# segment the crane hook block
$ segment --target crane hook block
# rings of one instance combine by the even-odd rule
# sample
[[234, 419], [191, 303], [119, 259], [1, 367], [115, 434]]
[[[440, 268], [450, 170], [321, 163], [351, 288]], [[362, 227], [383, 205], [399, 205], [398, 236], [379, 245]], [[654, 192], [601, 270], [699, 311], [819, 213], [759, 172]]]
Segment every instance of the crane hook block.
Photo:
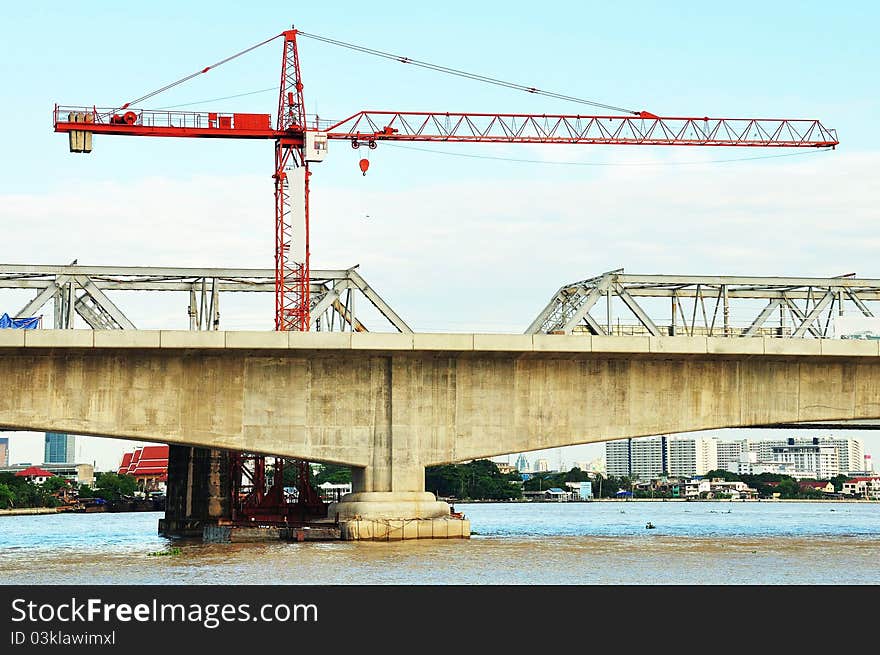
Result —
[[361, 158], [359, 162], [359, 166], [363, 176], [365, 176], [370, 164], [369, 160], [365, 158]]

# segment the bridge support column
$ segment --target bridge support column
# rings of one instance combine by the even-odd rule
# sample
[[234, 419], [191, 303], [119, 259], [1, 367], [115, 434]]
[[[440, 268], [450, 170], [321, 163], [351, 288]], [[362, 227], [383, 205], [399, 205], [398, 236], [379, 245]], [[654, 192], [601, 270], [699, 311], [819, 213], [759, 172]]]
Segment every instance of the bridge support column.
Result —
[[227, 453], [223, 450], [175, 445], [169, 447], [168, 479], [166, 485], [166, 507], [165, 518], [159, 520], [159, 535], [173, 538], [202, 537], [204, 526], [216, 525], [220, 519], [230, 518], [229, 494], [230, 476]]
[[342, 539], [392, 539], [470, 537], [469, 521], [451, 515], [448, 503], [437, 500], [434, 494], [424, 490], [425, 468], [419, 460], [421, 448], [418, 432], [406, 418], [412, 403], [405, 393], [406, 385], [395, 386], [394, 382], [409, 375], [405, 364], [396, 363], [392, 357], [374, 358], [371, 368], [374, 395], [371, 399], [375, 415], [369, 466], [352, 468], [352, 492], [328, 507], [328, 517], [339, 521]]

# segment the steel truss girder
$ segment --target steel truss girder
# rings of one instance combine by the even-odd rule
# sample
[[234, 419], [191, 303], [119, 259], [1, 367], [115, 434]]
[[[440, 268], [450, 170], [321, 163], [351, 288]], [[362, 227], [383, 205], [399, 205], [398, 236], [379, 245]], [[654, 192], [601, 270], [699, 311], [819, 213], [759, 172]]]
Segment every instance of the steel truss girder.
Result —
[[[618, 317], [618, 334], [624, 328], [651, 336], [675, 335], [680, 326], [687, 335], [703, 334], [710, 336], [774, 336], [794, 338], [826, 338], [834, 311], [844, 316], [845, 304], [863, 316], [875, 315], [867, 304], [880, 301], [880, 279], [857, 278], [852, 275], [830, 278], [722, 276], [626, 275], [622, 268], [561, 287], [526, 330], [525, 334], [588, 332], [594, 334], [615, 334], [611, 317], [613, 307], [628, 310], [636, 320], [635, 326], [622, 326]], [[741, 309], [760, 298], [767, 301], [746, 327], [734, 327], [731, 322], [731, 304]], [[671, 299], [672, 318], [658, 318], [656, 309], [648, 311], [646, 299]], [[604, 296], [607, 318], [603, 323], [590, 314]], [[766, 325], [777, 308], [780, 314], [778, 327]], [[791, 324], [786, 326], [785, 313], [790, 316]], [[749, 313], [757, 311], [749, 305]], [[698, 321], [698, 315], [702, 316], [702, 326]]]
[[[34, 289], [37, 295], [15, 316], [33, 316], [48, 302], [75, 288], [81, 293], [72, 306], [89, 326], [96, 329], [133, 329], [134, 325], [106, 295], [108, 291], [173, 291], [189, 293], [188, 311], [191, 329], [219, 329], [219, 296], [223, 293], [275, 293], [275, 271], [270, 269], [140, 267], [0, 264], [0, 289]], [[313, 318], [325, 317], [324, 331], [330, 323], [327, 319], [332, 316], [339, 329], [368, 330], [353, 311], [355, 292], [360, 293], [388, 322], [390, 327], [401, 333], [412, 333], [412, 329], [364, 279], [354, 268], [347, 269], [313, 270], [309, 285], [314, 308], [334, 289], [338, 290]], [[347, 305], [339, 300], [343, 291], [352, 297]], [[56, 327], [72, 327], [72, 322], [56, 322]]]

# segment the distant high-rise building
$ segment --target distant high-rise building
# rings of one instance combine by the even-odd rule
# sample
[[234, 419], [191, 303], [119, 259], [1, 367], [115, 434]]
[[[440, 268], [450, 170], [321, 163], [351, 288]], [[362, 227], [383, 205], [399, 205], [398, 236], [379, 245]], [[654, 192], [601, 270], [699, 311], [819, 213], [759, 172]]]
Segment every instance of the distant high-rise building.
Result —
[[839, 465], [837, 448], [828, 441], [817, 437], [810, 440], [797, 440], [790, 437], [784, 444], [773, 446], [771, 461], [791, 463], [799, 470], [811, 472], [818, 480], [826, 480], [839, 474], [841, 470]]
[[0, 467], [8, 467], [9, 449], [8, 445], [9, 443], [9, 439], [5, 437], [0, 438]]
[[710, 471], [718, 468], [718, 440], [714, 438], [702, 437], [672, 437], [668, 443], [668, 456], [669, 460], [668, 473], [673, 476], [687, 476], [704, 475]]
[[667, 456], [666, 437], [646, 437], [648, 438], [629, 439], [606, 442], [606, 471], [609, 476], [622, 477], [637, 477], [643, 480], [648, 480], [661, 475], [667, 467]]
[[44, 463], [73, 463], [75, 458], [75, 436], [64, 433], [47, 432], [45, 436]]
[[535, 461], [535, 472], [545, 472], [549, 471], [549, 461], [545, 458], [540, 458]]
[[590, 472], [590, 462], [586, 461], [573, 461], [573, 467], [579, 469], [584, 472]]
[[719, 441], [717, 444], [717, 467], [720, 469], [727, 469], [728, 465], [739, 461], [739, 457], [743, 452], [743, 441]]
[[637, 477], [643, 480], [649, 480], [665, 474], [673, 476], [683, 476], [704, 475], [709, 471], [718, 468], [718, 439], [703, 437], [672, 437], [658, 436], [652, 437], [606, 442], [606, 467], [609, 476], [620, 476]]
[[831, 438], [827, 440], [834, 446], [837, 451], [839, 468], [841, 473], [854, 472], [861, 472], [865, 463], [864, 456], [864, 448], [861, 440], [849, 438]]
[[758, 454], [760, 450], [759, 442], [748, 439], [731, 441], [717, 441], [717, 469], [726, 469], [731, 464], [738, 462], [740, 455], [750, 452]]
[[515, 466], [518, 471], [523, 472], [529, 471], [529, 463], [523, 454], [519, 454], [515, 461]]
[[873, 465], [872, 458], [871, 454], [864, 454], [864, 470], [869, 473], [873, 472]]

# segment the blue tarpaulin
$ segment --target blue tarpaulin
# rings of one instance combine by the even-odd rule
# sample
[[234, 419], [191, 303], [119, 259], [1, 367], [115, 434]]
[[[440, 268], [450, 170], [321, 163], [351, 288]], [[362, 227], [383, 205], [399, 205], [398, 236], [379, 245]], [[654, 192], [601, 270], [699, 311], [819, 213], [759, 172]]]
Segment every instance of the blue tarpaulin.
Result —
[[40, 322], [40, 317], [18, 318], [11, 318], [8, 314], [4, 313], [0, 318], [0, 328], [29, 329], [38, 329]]

